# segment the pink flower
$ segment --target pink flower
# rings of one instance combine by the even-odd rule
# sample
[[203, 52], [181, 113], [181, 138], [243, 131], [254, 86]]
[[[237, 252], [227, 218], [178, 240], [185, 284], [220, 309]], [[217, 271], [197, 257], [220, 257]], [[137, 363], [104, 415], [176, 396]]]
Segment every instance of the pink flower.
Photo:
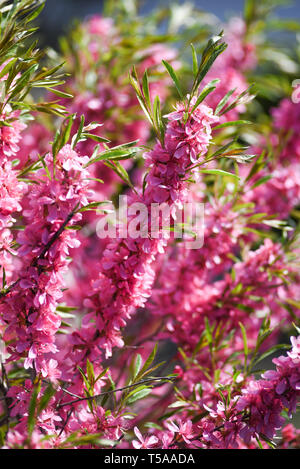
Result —
[[[56, 240], [55, 234], [71, 214], [68, 225], [72, 225], [81, 219], [81, 213], [72, 213], [76, 207], [86, 205], [90, 194], [88, 189], [87, 172], [84, 167], [87, 161], [86, 157], [80, 157], [69, 145], [65, 145], [57, 155], [56, 164], [56, 178], [49, 180], [48, 176], [44, 169], [39, 170], [36, 175], [38, 182], [28, 195], [28, 207], [24, 214], [28, 220], [25, 230], [19, 233], [18, 241], [20, 245], [17, 253], [22, 259], [22, 266], [18, 276], [18, 280], [8, 295], [1, 300], [0, 309], [0, 319], [4, 329], [4, 340], [9, 342], [8, 350], [11, 360], [21, 356], [25, 357], [25, 368], [35, 367], [37, 372], [41, 371], [44, 377], [49, 376], [55, 382], [60, 375], [60, 371], [56, 369], [57, 362], [51, 359], [46, 363], [46, 354], [58, 352], [55, 343], [55, 335], [61, 324], [60, 318], [56, 312], [57, 305], [62, 296], [62, 288], [64, 284], [63, 276], [68, 264], [69, 247], [73, 247], [77, 245], [75, 233], [67, 230], [63, 231]], [[2, 188], [6, 195], [15, 194], [22, 190], [22, 184], [15, 182], [11, 175], [12, 183], [10, 189], [10, 177]], [[44, 160], [52, 172], [53, 159], [52, 155], [48, 154]], [[4, 169], [9, 169], [8, 162]]]
[[167, 421], [166, 424], [167, 427], [171, 432], [176, 433], [188, 444], [190, 444], [192, 439], [196, 436], [194, 432], [193, 431], [193, 425], [191, 420], [188, 420], [184, 421], [180, 419], [176, 423], [173, 421]]
[[6, 105], [4, 112], [0, 117], [0, 161], [11, 160], [15, 158], [19, 148], [18, 144], [21, 139], [21, 132], [25, 129], [26, 125], [19, 120], [20, 112], [18, 111], [13, 111], [9, 105]]
[[[82, 328], [89, 337], [95, 336], [94, 348], [103, 350], [107, 358], [111, 356], [112, 348], [117, 345], [123, 345], [120, 333], [121, 328], [125, 326], [131, 315], [137, 307], [143, 307], [150, 295], [155, 273], [152, 266], [156, 256], [162, 252], [166, 243], [163, 230], [159, 228], [158, 238], [117, 238], [108, 243], [101, 259], [99, 277], [93, 284], [93, 289], [88, 300], [88, 307], [92, 309], [93, 313], [90, 317], [94, 322], [84, 322]], [[132, 194], [130, 202], [144, 203], [149, 208], [153, 202], [163, 201], [171, 207], [181, 207], [187, 197], [187, 184], [182, 177], [190, 173], [189, 168], [192, 162], [192, 155], [203, 158], [211, 139], [211, 123], [219, 121], [210, 108], [202, 103], [191, 115], [187, 122], [184, 122], [184, 110], [183, 105], [179, 104], [176, 112], [169, 115], [169, 121], [166, 132], [164, 149], [159, 141], [152, 150], [146, 154], [146, 163], [149, 169], [146, 186], [143, 195]], [[132, 219], [128, 212], [128, 226]], [[87, 348], [90, 354], [90, 340]], [[192, 99], [191, 107], [195, 104]], [[176, 216], [172, 210], [172, 217]]]
[[58, 364], [59, 363], [55, 360], [50, 358], [49, 362], [45, 362], [45, 365], [41, 367], [41, 372], [44, 377], [48, 377], [50, 381], [54, 382], [52, 383], [57, 383], [57, 381], [61, 376], [61, 371], [57, 368]]
[[139, 427], [134, 427], [134, 432], [139, 441], [133, 439], [132, 444], [135, 449], [147, 449], [151, 448], [157, 444], [158, 443], [158, 439], [155, 435], [147, 436], [144, 438], [138, 428]]

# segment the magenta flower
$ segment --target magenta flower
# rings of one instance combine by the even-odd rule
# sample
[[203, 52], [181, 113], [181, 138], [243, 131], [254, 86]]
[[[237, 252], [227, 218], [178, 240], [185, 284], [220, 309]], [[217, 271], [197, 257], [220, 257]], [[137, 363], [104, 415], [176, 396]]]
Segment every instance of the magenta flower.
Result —
[[169, 431], [176, 433], [188, 444], [190, 444], [192, 439], [197, 435], [193, 432], [193, 425], [191, 420], [186, 420], [184, 421], [180, 419], [181, 420], [176, 420], [176, 424], [175, 422], [171, 420], [166, 422], [166, 425]]
[[157, 444], [158, 443], [158, 439], [155, 435], [147, 436], [144, 438], [138, 428], [139, 427], [134, 427], [134, 432], [139, 441], [133, 439], [132, 444], [135, 449], [147, 449], [151, 448]]
[[8, 104], [5, 108], [4, 113], [0, 117], [0, 161], [10, 160], [14, 159], [19, 149], [18, 145], [21, 139], [21, 133], [27, 126], [19, 120], [20, 112], [18, 111], [12, 111], [11, 107]]

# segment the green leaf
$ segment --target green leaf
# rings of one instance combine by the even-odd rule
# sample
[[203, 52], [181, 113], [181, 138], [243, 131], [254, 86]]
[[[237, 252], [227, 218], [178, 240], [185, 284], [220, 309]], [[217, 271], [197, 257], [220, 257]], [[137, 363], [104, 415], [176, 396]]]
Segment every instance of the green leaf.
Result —
[[208, 43], [202, 54], [201, 62], [198, 69], [197, 75], [196, 75], [192, 89], [191, 96], [193, 96], [198, 88], [200, 84], [217, 58], [226, 48], [227, 44], [221, 42], [223, 33], [220, 33], [220, 35], [212, 37], [208, 42]]
[[215, 130], [228, 127], [235, 126], [247, 125], [251, 125], [252, 123], [251, 121], [243, 120], [238, 120], [236, 121], [226, 122], [222, 124], [218, 125], [214, 127], [213, 126], [213, 130]]
[[92, 387], [95, 381], [95, 377], [94, 368], [92, 364], [88, 358], [87, 360], [86, 368], [87, 370], [87, 374], [88, 380], [91, 386]]
[[152, 389], [150, 388], [145, 387], [141, 386], [142, 387], [139, 387], [130, 393], [129, 394], [126, 400], [126, 403], [129, 405], [137, 401], [138, 400], [142, 399], [147, 396], [152, 392]]
[[50, 92], [60, 97], [65, 98], [73, 98], [73, 95], [70, 94], [56, 89], [54, 88], [49, 87], [48, 90]]
[[0, 72], [0, 78], [1, 78], [6, 75], [14, 64], [16, 63], [17, 59], [16, 57], [9, 60], [9, 61], [3, 68]]
[[21, 76], [16, 82], [12, 90], [9, 94], [10, 94], [10, 100], [11, 100], [27, 86], [30, 79], [30, 75], [34, 73], [38, 69], [39, 65], [37, 64], [32, 64], [34, 65], [30, 66], [28, 70], [21, 75]]
[[151, 109], [151, 105], [149, 88], [149, 84], [148, 80], [147, 69], [144, 73], [142, 83], [143, 92], [146, 102], [147, 105], [149, 109]]
[[35, 426], [36, 420], [37, 398], [40, 391], [40, 384], [36, 384], [32, 392], [31, 398], [29, 403], [28, 416], [27, 424], [28, 434], [30, 438], [31, 436]]
[[203, 170], [199, 170], [199, 172], [204, 174], [219, 175], [225, 177], [231, 177], [231, 178], [239, 180], [240, 179], [238, 175], [223, 170], [217, 169], [201, 169]]
[[[57, 306], [56, 310], [57, 312], [66, 313], [70, 313], [68, 312], [73, 311], [77, 310], [77, 307], [71, 307], [60, 305], [61, 306]], [[75, 317], [72, 315], [68, 316], [71, 317]]]
[[76, 114], [72, 114], [66, 119], [63, 125], [63, 129], [61, 135], [60, 147], [59, 150], [61, 148], [68, 143], [70, 137], [72, 126], [76, 116], [74, 115]]
[[97, 209], [102, 205], [112, 204], [112, 202], [107, 200], [103, 201], [95, 202], [92, 202], [86, 205], [85, 206], [78, 209], [78, 212], [84, 212]]
[[148, 106], [146, 99], [141, 90], [137, 74], [135, 67], [133, 67], [133, 68], [130, 74], [129, 73], [129, 78], [130, 82], [134, 89], [136, 93], [136, 96], [142, 109], [152, 126], [153, 124], [153, 119], [151, 114], [151, 110]]
[[277, 344], [269, 349], [265, 352], [260, 355], [257, 359], [255, 359], [253, 364], [257, 364], [274, 353], [279, 350], [287, 350], [291, 348], [291, 346], [286, 344]]
[[268, 176], [264, 176], [260, 178], [252, 185], [250, 189], [252, 190], [268, 181], [271, 179], [272, 179], [272, 175], [266, 175]]
[[0, 268], [1, 266], [3, 271], [2, 284], [2, 288], [4, 289], [6, 285], [6, 272], [4, 266], [2, 267], [1, 265]]
[[235, 162], [242, 163], [249, 163], [255, 156], [256, 155], [242, 154], [230, 154], [224, 153], [223, 157], [224, 156], [226, 158], [235, 160]]
[[245, 182], [247, 182], [264, 167], [264, 160], [265, 152], [262, 152], [261, 154], [254, 163], [245, 180]]
[[194, 111], [207, 96], [209, 94], [216, 89], [216, 84], [221, 80], [217, 79], [213, 79], [215, 80], [210, 81], [203, 89], [199, 96], [198, 96], [194, 105], [192, 109], [189, 114], [191, 115]]
[[142, 364], [142, 358], [140, 354], [137, 354], [136, 358], [135, 356], [135, 360], [133, 374], [133, 379], [134, 381], [139, 372], [141, 368]]
[[179, 400], [174, 402], [167, 407], [172, 408], [179, 408], [191, 405], [188, 402], [182, 401]]
[[220, 101], [217, 106], [215, 110], [215, 114], [218, 115], [220, 111], [221, 111], [228, 101], [234, 92], [235, 92], [236, 88], [235, 88], [233, 89], [232, 89], [228, 92], [226, 94]]
[[277, 445], [276, 444], [273, 440], [269, 439], [268, 437], [261, 433], [260, 434], [260, 438], [266, 442], [271, 449], [276, 449]]
[[142, 368], [139, 372], [137, 376], [136, 375], [136, 380], [140, 380], [153, 362], [155, 358], [157, 351], [157, 345], [156, 343], [152, 351], [146, 360]]
[[205, 324], [205, 328], [206, 338], [210, 347], [212, 346], [213, 340], [212, 331], [207, 317], [204, 318]]
[[195, 78], [196, 77], [198, 70], [198, 63], [197, 54], [193, 44], [190, 44], [192, 49], [193, 68], [193, 73]]
[[[89, 393], [91, 390], [91, 389], [89, 381], [87, 378], [87, 377], [81, 367], [78, 366], [78, 369], [83, 379]], [[91, 395], [90, 393], [89, 395]]]
[[71, 447], [78, 446], [84, 446], [89, 444], [92, 445], [100, 444], [101, 438], [102, 436], [103, 438], [103, 432], [101, 433], [89, 434], [82, 436], [78, 436], [77, 432], [71, 435], [68, 438], [62, 442], [61, 447], [69, 447], [67, 443], [72, 443]]
[[82, 131], [84, 127], [85, 118], [84, 115], [81, 115], [79, 127], [77, 133], [73, 136], [71, 144], [72, 149], [75, 149], [76, 146], [79, 141], [80, 137], [81, 137]]
[[135, 189], [133, 185], [125, 168], [117, 161], [112, 161], [106, 160], [102, 162], [114, 171], [120, 178], [126, 184], [133, 190], [135, 191]]
[[300, 333], [300, 329], [293, 321], [293, 325], [296, 330], [299, 335]]
[[162, 62], [166, 68], [169, 74], [173, 81], [181, 99], [185, 98], [184, 97], [180, 86], [179, 81], [175, 72], [175, 71], [171, 65], [167, 62], [163, 60], [162, 61]]
[[242, 333], [244, 349], [244, 365], [245, 371], [247, 366], [248, 352], [249, 354], [248, 348], [248, 344], [246, 331], [244, 325], [240, 322], [239, 321], [239, 325]]
[[109, 143], [110, 141], [110, 140], [104, 137], [100, 136], [90, 133], [86, 132], [82, 132], [81, 136], [79, 140], [80, 141], [85, 141], [86, 139], [90, 139], [95, 141], [98, 143]]
[[51, 399], [55, 394], [56, 393], [56, 389], [53, 387], [51, 383], [50, 383], [48, 387], [46, 389], [44, 393], [39, 402], [38, 411], [38, 415], [46, 408], [48, 404]]
[[155, 96], [154, 102], [153, 105], [153, 116], [157, 129], [157, 133], [160, 134], [162, 142], [165, 132], [165, 127], [162, 119], [161, 108], [159, 97], [160, 96]]
[[43, 9], [45, 5], [44, 1], [40, 6], [35, 9], [31, 14], [27, 16], [25, 20], [25, 24], [31, 22], [39, 16]]
[[221, 116], [225, 114], [231, 110], [235, 108], [241, 104], [245, 104], [252, 100], [255, 96], [249, 93], [250, 91], [253, 87], [253, 85], [250, 85], [246, 90], [241, 93], [235, 98], [233, 102], [220, 112], [219, 115]]
[[113, 160], [115, 161], [127, 159], [131, 158], [136, 155], [136, 153], [141, 149], [136, 147], [134, 148], [115, 148], [109, 149], [100, 153], [100, 154], [93, 158], [87, 163], [86, 167], [99, 161]]
[[95, 382], [95, 383], [100, 379], [104, 377], [107, 373], [109, 369], [110, 368], [106, 368], [96, 377]]

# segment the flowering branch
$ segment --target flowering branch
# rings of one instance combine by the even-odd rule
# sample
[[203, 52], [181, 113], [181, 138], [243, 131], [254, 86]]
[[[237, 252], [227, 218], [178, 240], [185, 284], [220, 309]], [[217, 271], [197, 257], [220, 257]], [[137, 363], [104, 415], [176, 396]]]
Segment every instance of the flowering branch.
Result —
[[[121, 388], [115, 389], [109, 391], [105, 391], [99, 394], [93, 396], [81, 397], [78, 398], [71, 401], [66, 402], [59, 404], [58, 408], [60, 408], [77, 403], [83, 401], [96, 399], [100, 397], [129, 389], [145, 384], [151, 383], [157, 381], [168, 381], [172, 382], [173, 380], [177, 378], [171, 377], [152, 377], [137, 382], [130, 385], [125, 386]], [[65, 391], [67, 390], [63, 389], [61, 390]]]

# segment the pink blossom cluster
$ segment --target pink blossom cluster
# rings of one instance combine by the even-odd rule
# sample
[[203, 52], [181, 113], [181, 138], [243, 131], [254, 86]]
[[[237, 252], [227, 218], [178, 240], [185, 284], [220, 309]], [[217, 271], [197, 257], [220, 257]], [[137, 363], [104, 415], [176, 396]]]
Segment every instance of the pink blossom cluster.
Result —
[[15, 221], [14, 214], [21, 211], [21, 207], [20, 203], [22, 196], [26, 190], [26, 185], [17, 179], [17, 172], [12, 163], [16, 156], [19, 149], [18, 145], [21, 139], [21, 132], [27, 126], [19, 119], [20, 111], [13, 111], [10, 105], [6, 104], [0, 115], [0, 198], [1, 196], [0, 206], [0, 271], [3, 276], [4, 271], [8, 279], [12, 278], [13, 266], [12, 257], [14, 253], [13, 245], [14, 239], [10, 229]]
[[[245, 194], [245, 200], [254, 203], [257, 211], [275, 215], [281, 219], [286, 219], [294, 208], [300, 203], [300, 187], [299, 183], [300, 165], [299, 150], [300, 146], [299, 131], [299, 117], [300, 107], [299, 103], [293, 102], [291, 98], [285, 98], [280, 102], [278, 107], [272, 110], [272, 131], [268, 137], [267, 142], [265, 137], [260, 139], [259, 147], [254, 149], [258, 154], [267, 145], [272, 147], [273, 158], [269, 159], [267, 166], [256, 174], [255, 178], [248, 183], [247, 190]], [[253, 189], [248, 185], [256, 183], [263, 178], [270, 178], [265, 183]], [[243, 176], [247, 171], [242, 171]]]
[[[86, 123], [98, 122], [103, 123], [103, 127], [93, 130], [94, 135], [106, 135], [110, 140], [115, 145], [137, 140], [143, 145], [148, 141], [150, 134], [150, 127], [142, 116], [134, 91], [128, 82], [128, 78], [124, 77], [124, 73], [128, 75], [129, 70], [122, 70], [122, 74], [116, 78], [110, 75], [110, 69], [122, 59], [121, 55], [107, 64], [101, 62], [102, 55], [109, 52], [115, 47], [121, 47], [122, 38], [112, 18], [107, 18], [95, 15], [81, 25], [81, 33], [87, 43], [87, 48], [95, 64], [99, 64], [94, 67], [93, 73], [95, 77], [93, 86], [80, 84], [79, 78], [71, 78], [64, 87], [73, 95], [73, 99], [63, 100], [70, 113], [76, 113], [78, 117], [84, 115]], [[150, 80], [150, 90], [151, 96], [158, 95], [162, 100], [166, 98], [170, 81], [162, 73], [163, 67], [160, 60], [164, 59], [170, 61], [176, 66], [176, 51], [163, 44], [156, 43], [139, 52], [134, 59], [137, 64], [137, 69], [140, 74], [147, 70], [159, 74], [156, 80]], [[101, 162], [92, 167], [96, 177], [105, 181], [105, 185], [96, 185], [102, 196], [110, 196], [118, 179], [115, 174], [107, 169]], [[81, 64], [82, 68], [80, 81], [88, 80], [91, 73], [91, 65], [86, 53], [86, 43], [80, 53]], [[92, 139], [79, 145], [78, 149], [88, 154], [92, 154], [95, 144]], [[131, 162], [125, 161], [124, 165], [127, 169]]]
[[[139, 145], [145, 145], [151, 137], [151, 128], [148, 122], [144, 118], [133, 89], [129, 83], [128, 76], [129, 70], [126, 57], [126, 64], [123, 68], [122, 45], [123, 38], [121, 32], [113, 19], [95, 15], [82, 23], [80, 27], [80, 33], [83, 39], [83, 45], [79, 50], [81, 70], [67, 81], [63, 90], [72, 94], [74, 98], [62, 100], [69, 113], [75, 113], [77, 117], [72, 132], [76, 132], [80, 123], [81, 116], [85, 117], [85, 125], [95, 122], [103, 124], [90, 132], [97, 136], [103, 135], [111, 141], [110, 145], [117, 145], [137, 140]], [[99, 216], [93, 212], [88, 212], [84, 214], [82, 223], [90, 234], [78, 249], [71, 250], [73, 261], [71, 267], [72, 277], [75, 281], [68, 284], [70, 300], [84, 308], [85, 287], [81, 294], [78, 284], [90, 283], [95, 278], [98, 268], [98, 248], [101, 244], [95, 234], [95, 225]], [[150, 45], [133, 53], [132, 60], [136, 65], [139, 75], [148, 70], [152, 75], [149, 85], [150, 93], [152, 100], [157, 95], [163, 101], [168, 95], [171, 81], [163, 71], [162, 59], [170, 61], [174, 67], [178, 67], [179, 63], [176, 59], [177, 51], [163, 43], [149, 41]], [[95, 194], [94, 199], [100, 201], [111, 197], [122, 181], [115, 173], [100, 161], [89, 167], [90, 177], [95, 179], [90, 182]], [[41, 153], [44, 150], [39, 128], [31, 127], [27, 135], [27, 141], [31, 135]], [[95, 141], [90, 139], [78, 144], [78, 151], [91, 156], [96, 145]], [[132, 159], [121, 161], [122, 166], [131, 171], [134, 164]], [[106, 53], [116, 55], [115, 48], [119, 51], [117, 56], [108, 63], [102, 60]], [[133, 178], [139, 181], [141, 170], [137, 169], [133, 173]], [[112, 72], [114, 67], [121, 67], [121, 71], [116, 78]], [[72, 57], [66, 56], [67, 64], [72, 67]], [[86, 263], [81, 261], [86, 258], [90, 260]], [[93, 75], [92, 85], [88, 82]], [[100, 250], [100, 255], [103, 250], [104, 245]], [[100, 144], [100, 151], [104, 146]]]
[[1, 161], [10, 160], [15, 158], [19, 149], [19, 146], [21, 138], [21, 132], [27, 126], [19, 119], [20, 111], [13, 111], [9, 105], [6, 105], [0, 117], [1, 121], [0, 132], [0, 155]]
[[[299, 119], [300, 107], [298, 102], [293, 102], [291, 98], [284, 98], [280, 103], [280, 105], [272, 111], [273, 122], [274, 130], [277, 134], [278, 137], [277, 144], [280, 148], [283, 142], [283, 146], [282, 151], [279, 156], [283, 166], [292, 164], [293, 163], [299, 163], [300, 156], [299, 151]], [[297, 89], [299, 90], [299, 85]]]
[[299, 338], [291, 337], [292, 349], [286, 356], [281, 356], [272, 360], [276, 366], [276, 370], [269, 370], [263, 374], [263, 379], [256, 382], [252, 381], [248, 384], [247, 388], [242, 390], [242, 395], [238, 400], [236, 406], [237, 411], [243, 411], [249, 414], [243, 427], [240, 435], [247, 443], [254, 434], [263, 434], [269, 438], [273, 438], [275, 434], [275, 430], [281, 428], [285, 420], [280, 415], [283, 409], [287, 409], [290, 415], [295, 412], [300, 389], [300, 372], [299, 365], [300, 361], [299, 348]]
[[[165, 422], [165, 428], [159, 431], [155, 429], [151, 436], [143, 437], [139, 430], [135, 428], [135, 434], [138, 439], [132, 443], [135, 448], [180, 448], [181, 441], [189, 448], [234, 449], [243, 448], [252, 446], [256, 438], [264, 437], [272, 440], [277, 430], [282, 427], [284, 420], [281, 416], [281, 412], [286, 409], [291, 413], [295, 411], [297, 399], [299, 399], [300, 386], [299, 351], [299, 338], [291, 337], [292, 349], [287, 355], [273, 359], [276, 370], [267, 371], [260, 380], [251, 379], [243, 380], [244, 384], [232, 397], [230, 406], [219, 400], [209, 406], [200, 400], [197, 404], [206, 411], [207, 417], [201, 419], [199, 423], [194, 423], [186, 416], [171, 418]], [[296, 432], [291, 429], [292, 438], [296, 437]], [[208, 389], [204, 390], [209, 393]]]
[[[118, 238], [107, 245], [101, 260], [99, 277], [93, 284], [92, 293], [85, 304], [92, 311], [85, 316], [84, 325], [81, 330], [73, 333], [72, 340], [73, 348], [81, 351], [82, 359], [92, 352], [93, 361], [99, 355], [99, 351], [104, 350], [107, 357], [111, 355], [113, 346], [121, 347], [123, 343], [120, 334], [120, 328], [124, 327], [135, 308], [144, 306], [150, 294], [154, 276], [152, 265], [156, 255], [164, 250], [165, 239], [137, 238], [129, 238]], [[190, 116], [188, 120], [184, 122], [185, 112], [181, 104], [168, 116], [169, 122], [165, 135], [164, 146], [159, 141], [150, 152], [146, 154], [146, 164], [149, 169], [146, 189], [142, 195], [133, 195], [133, 202], [143, 202], [147, 207], [154, 203], [164, 202], [173, 207], [173, 217], [177, 207], [181, 207], [187, 196], [187, 184], [183, 178], [191, 171], [191, 167], [196, 157], [203, 159], [211, 137], [211, 124], [215, 123], [218, 119], [209, 107], [204, 104], [200, 105]], [[132, 218], [129, 213], [128, 225]], [[194, 106], [192, 101], [190, 110]]]
[[22, 208], [20, 202], [23, 195], [26, 190], [26, 184], [25, 184], [17, 179], [17, 173], [10, 161], [4, 160], [0, 167], [0, 236], [0, 256], [1, 274], [5, 274], [7, 279], [10, 280], [12, 276], [14, 268], [12, 258], [15, 253], [13, 245], [14, 241], [14, 237], [11, 231], [11, 228], [16, 220], [13, 215], [15, 213], [20, 212]]
[[[25, 368], [34, 367], [37, 372], [41, 371], [45, 377], [56, 377], [59, 373], [51, 368], [47, 354], [56, 352], [55, 335], [61, 323], [60, 318], [56, 312], [56, 308], [62, 296], [61, 290], [64, 285], [63, 275], [67, 268], [69, 248], [76, 247], [79, 243], [73, 230], [64, 230], [56, 240], [56, 233], [65, 224], [71, 225], [82, 218], [77, 209], [87, 204], [89, 194], [88, 183], [85, 179], [87, 172], [84, 167], [89, 157], [80, 157], [69, 145], [65, 145], [59, 152], [54, 162], [54, 156], [49, 153], [45, 158], [45, 164], [48, 170], [42, 169], [36, 173], [37, 182], [30, 191], [29, 198], [29, 207], [23, 214], [26, 218], [27, 222], [25, 230], [20, 232], [17, 239], [19, 244], [18, 255], [22, 259], [22, 264], [18, 273], [18, 278], [1, 302], [1, 323], [5, 330], [3, 340], [8, 343], [8, 349], [12, 361], [25, 356]], [[55, 169], [55, 177], [51, 178], [51, 173]]]
[[[280, 321], [289, 319], [289, 314], [279, 305], [291, 294], [288, 286], [283, 286], [279, 274], [284, 271], [288, 272], [290, 268], [280, 246], [268, 240], [256, 251], [247, 251], [247, 260], [231, 263], [227, 255], [239, 247], [234, 242], [233, 230], [234, 226], [230, 225], [226, 242], [222, 244], [226, 231], [218, 232], [214, 224], [214, 230], [210, 235], [219, 246], [219, 252], [213, 249], [208, 242], [203, 249], [187, 252], [178, 250], [175, 257], [169, 259], [163, 264], [158, 278], [159, 282], [155, 287], [150, 300], [150, 306], [154, 313], [165, 318], [165, 331], [160, 333], [165, 337], [169, 337], [176, 341], [187, 350], [193, 350], [205, 328], [205, 318], [209, 320], [211, 324], [220, 324], [224, 332], [238, 327], [240, 321], [247, 329], [249, 343], [255, 343], [261, 318], [268, 316], [272, 311], [272, 324], [274, 328]], [[230, 354], [233, 349], [238, 350], [243, 347], [240, 335], [237, 332], [233, 346], [227, 348], [226, 353]], [[260, 309], [260, 318], [255, 314]], [[232, 268], [231, 273], [227, 272], [228, 267]], [[217, 279], [221, 274], [223, 279]]]
[[[11, 400], [11, 416], [19, 419], [18, 424], [7, 434], [7, 444], [6, 448], [12, 448], [16, 449], [20, 448], [41, 449], [55, 449], [61, 446], [67, 449], [73, 447], [65, 443], [67, 436], [74, 435], [78, 440], [88, 433], [92, 435], [102, 434], [107, 440], [117, 440], [127, 428], [126, 420], [120, 415], [106, 412], [101, 406], [97, 406], [92, 412], [86, 400], [76, 404], [76, 409], [73, 408], [71, 414], [68, 415], [70, 408], [59, 406], [63, 399], [67, 403], [65, 396], [61, 390], [55, 397], [51, 398], [46, 408], [39, 413], [37, 420], [37, 425], [29, 439], [28, 436], [28, 409], [30, 400], [32, 396], [33, 386], [31, 380], [26, 380], [24, 386], [14, 386], [8, 391], [8, 396]], [[100, 391], [104, 384], [103, 379], [96, 384], [95, 391]], [[44, 388], [38, 394], [38, 402], [42, 399]], [[86, 449], [91, 448], [91, 444], [87, 444], [82, 447]], [[56, 367], [55, 362], [53, 365], [54, 360], [50, 360], [50, 365]], [[74, 438], [75, 446], [77, 440]]]

